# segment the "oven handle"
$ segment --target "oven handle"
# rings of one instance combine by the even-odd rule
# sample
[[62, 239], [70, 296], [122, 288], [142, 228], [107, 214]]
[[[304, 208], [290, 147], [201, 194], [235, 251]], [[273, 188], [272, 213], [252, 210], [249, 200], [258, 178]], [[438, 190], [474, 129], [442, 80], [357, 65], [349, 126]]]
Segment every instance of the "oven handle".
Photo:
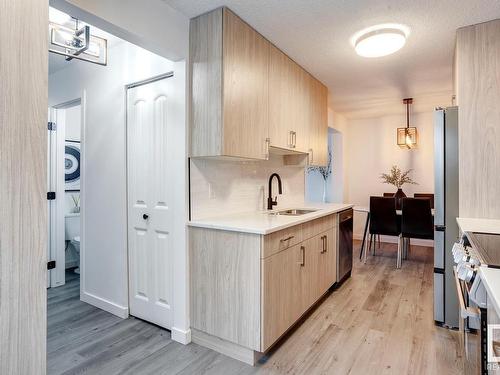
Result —
[[480, 318], [480, 312], [479, 308], [471, 307], [466, 307], [463, 293], [459, 278], [458, 278], [456, 270], [456, 267], [453, 267], [453, 269], [458, 297], [460, 308], [460, 314], [462, 319], [469, 318], [467, 317], [474, 318]]

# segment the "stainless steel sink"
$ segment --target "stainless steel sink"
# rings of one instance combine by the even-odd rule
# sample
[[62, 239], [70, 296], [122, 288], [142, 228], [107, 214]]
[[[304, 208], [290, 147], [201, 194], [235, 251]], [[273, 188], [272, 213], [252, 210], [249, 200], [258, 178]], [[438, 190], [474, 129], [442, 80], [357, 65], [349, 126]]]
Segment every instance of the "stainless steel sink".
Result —
[[281, 216], [279, 215], [288, 216], [298, 216], [310, 213], [317, 211], [316, 209], [287, 209], [289, 210], [284, 210], [270, 213], [268, 214], [272, 215]]

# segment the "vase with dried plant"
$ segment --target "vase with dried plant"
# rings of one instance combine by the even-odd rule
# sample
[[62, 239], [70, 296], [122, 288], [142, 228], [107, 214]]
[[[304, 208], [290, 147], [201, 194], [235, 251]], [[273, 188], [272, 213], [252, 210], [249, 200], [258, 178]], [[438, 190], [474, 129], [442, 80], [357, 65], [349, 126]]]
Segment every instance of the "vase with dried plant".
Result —
[[323, 195], [322, 199], [323, 203], [326, 203], [327, 199], [327, 186], [326, 184], [329, 176], [331, 175], [332, 171], [332, 152], [330, 148], [328, 148], [328, 161], [326, 166], [311, 166], [307, 167], [308, 173], [315, 172], [319, 173], [322, 176], [323, 180]]
[[72, 194], [71, 197], [74, 205], [73, 210], [74, 213], [80, 213], [80, 195], [76, 195]]
[[396, 202], [396, 209], [401, 209], [401, 201], [403, 197], [406, 197], [406, 194], [403, 192], [402, 187], [405, 184], [412, 184], [417, 185], [417, 183], [411, 179], [409, 175], [412, 171], [412, 169], [402, 172], [399, 166], [393, 165], [389, 173], [383, 173], [379, 176], [383, 181], [383, 183], [394, 185], [397, 189], [396, 193], [394, 195]]

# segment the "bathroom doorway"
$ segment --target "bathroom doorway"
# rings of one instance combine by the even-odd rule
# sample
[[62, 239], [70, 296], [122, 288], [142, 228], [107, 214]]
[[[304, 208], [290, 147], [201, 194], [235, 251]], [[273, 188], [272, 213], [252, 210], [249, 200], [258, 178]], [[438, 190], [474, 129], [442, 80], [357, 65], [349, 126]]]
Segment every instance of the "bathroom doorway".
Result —
[[[68, 273], [73, 279], [79, 277], [80, 269], [80, 199], [82, 148], [81, 139], [82, 112], [81, 99], [77, 98], [63, 103], [57, 104], [49, 108], [48, 135], [48, 196], [48, 258], [49, 262], [48, 287], [55, 287], [65, 285]], [[73, 272], [77, 276], [72, 276]]]

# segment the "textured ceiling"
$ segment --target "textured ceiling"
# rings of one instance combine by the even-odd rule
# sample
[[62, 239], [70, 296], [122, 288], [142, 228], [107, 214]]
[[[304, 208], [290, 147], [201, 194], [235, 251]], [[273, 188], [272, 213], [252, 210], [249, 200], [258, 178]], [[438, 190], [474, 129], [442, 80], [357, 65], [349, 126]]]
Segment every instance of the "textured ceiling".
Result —
[[[452, 64], [456, 28], [500, 18], [500, 0], [492, 0], [294, 0], [162, 0], [191, 18], [225, 4], [267, 38], [329, 87], [331, 108], [350, 117], [375, 115], [378, 110], [400, 104], [403, 97], [414, 96], [416, 109], [450, 104], [442, 102], [444, 98], [449, 98], [452, 90]], [[393, 55], [375, 59], [368, 59], [357, 56], [349, 42], [350, 37], [359, 30], [379, 23], [401, 23], [409, 26], [411, 30], [406, 46]], [[401, 103], [400, 110], [405, 110]]]

